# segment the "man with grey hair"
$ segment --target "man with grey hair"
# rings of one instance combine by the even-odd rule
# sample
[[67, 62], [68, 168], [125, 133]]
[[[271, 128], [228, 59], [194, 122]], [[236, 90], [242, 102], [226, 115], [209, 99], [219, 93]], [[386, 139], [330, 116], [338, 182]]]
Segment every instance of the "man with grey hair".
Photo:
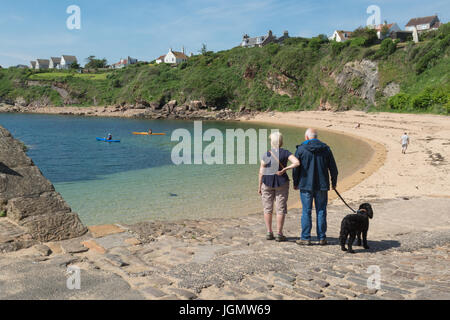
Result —
[[337, 184], [338, 170], [333, 154], [329, 146], [319, 140], [317, 131], [310, 127], [305, 133], [305, 142], [298, 146], [295, 156], [300, 160], [300, 166], [294, 169], [293, 174], [294, 189], [300, 189], [300, 196], [302, 204], [302, 213], [301, 224], [302, 226], [301, 239], [296, 243], [300, 245], [311, 245], [312, 213], [312, 205], [314, 200], [317, 217], [317, 235], [320, 245], [327, 245], [326, 239], [327, 223], [326, 218], [327, 214], [328, 192], [330, 189], [330, 174], [331, 176], [331, 185], [334, 190]]

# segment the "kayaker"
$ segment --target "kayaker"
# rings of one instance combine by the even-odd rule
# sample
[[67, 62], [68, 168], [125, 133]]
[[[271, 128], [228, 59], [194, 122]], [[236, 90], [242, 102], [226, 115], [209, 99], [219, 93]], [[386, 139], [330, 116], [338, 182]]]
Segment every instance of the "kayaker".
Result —
[[148, 134], [150, 135], [154, 134], [153, 133], [152, 129], [149, 129]]
[[109, 133], [106, 140], [111, 141], [112, 139], [112, 134]]

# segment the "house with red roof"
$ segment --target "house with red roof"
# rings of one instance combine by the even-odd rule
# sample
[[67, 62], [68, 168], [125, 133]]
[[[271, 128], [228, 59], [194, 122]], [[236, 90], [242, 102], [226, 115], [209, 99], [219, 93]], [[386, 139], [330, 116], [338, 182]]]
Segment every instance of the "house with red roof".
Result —
[[173, 51], [171, 47], [168, 53], [156, 59], [156, 63], [158, 64], [162, 63], [173, 64], [178, 64], [184, 62], [188, 60], [188, 56], [185, 54], [184, 49], [183, 47], [183, 52], [181, 52]]
[[335, 30], [332, 36], [328, 38], [330, 39], [328, 40], [333, 40], [339, 42], [344, 42], [350, 39], [352, 35], [352, 32], [350, 31], [339, 30]]
[[125, 59], [120, 59], [120, 61], [111, 65], [110, 68], [114, 69], [118, 69], [123, 68], [129, 65], [136, 64], [138, 61], [138, 59], [132, 58], [129, 56]]
[[389, 23], [385, 22], [382, 24], [374, 26], [374, 28], [377, 32], [378, 39], [382, 40], [386, 38], [391, 36], [392, 33], [401, 31], [400, 27], [396, 24], [398, 23], [393, 23], [387, 24]]

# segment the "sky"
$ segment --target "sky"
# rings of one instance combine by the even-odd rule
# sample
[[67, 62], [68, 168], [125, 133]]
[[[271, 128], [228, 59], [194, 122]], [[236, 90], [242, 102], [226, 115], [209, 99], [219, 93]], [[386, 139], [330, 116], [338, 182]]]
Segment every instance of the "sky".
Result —
[[[185, 46], [187, 53], [197, 54], [204, 42], [209, 50], [216, 51], [226, 50], [239, 45], [244, 34], [255, 36], [265, 35], [271, 29], [276, 36], [281, 36], [284, 30], [288, 30], [291, 36], [313, 37], [322, 34], [331, 35], [335, 29], [353, 30], [360, 26], [364, 26], [369, 16], [366, 9], [371, 5], [378, 5], [381, 11], [381, 21], [396, 22], [403, 29], [410, 18], [433, 15], [437, 13], [442, 22], [448, 22], [450, 10], [450, 0], [382, 0], [378, 1], [350, 0], [329, 1], [319, 0], [136, 0], [41, 0], [37, 1], [25, 0], [0, 0], [0, 66], [6, 67], [22, 64], [29, 65], [29, 61], [37, 59], [47, 59], [52, 56], [75, 55], [81, 65], [85, 65], [85, 59], [91, 55], [107, 59], [110, 64], [128, 56], [144, 61], [151, 61], [168, 52], [169, 48], [179, 52]], [[80, 7], [81, 29], [68, 30], [66, 22], [70, 15], [66, 11], [71, 4]]]

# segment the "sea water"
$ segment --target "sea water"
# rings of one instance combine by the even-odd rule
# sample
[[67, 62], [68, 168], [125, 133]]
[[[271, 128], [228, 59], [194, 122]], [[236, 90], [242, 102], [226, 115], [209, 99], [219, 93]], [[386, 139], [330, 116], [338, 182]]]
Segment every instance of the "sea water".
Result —
[[[171, 135], [174, 130], [181, 128], [194, 132], [193, 121], [146, 120], [138, 119], [25, 114], [0, 114], [0, 124], [10, 131], [14, 137], [24, 142], [28, 148], [27, 153], [86, 225], [122, 222], [131, 223], [148, 220], [198, 219], [212, 217], [234, 217], [262, 211], [261, 199], [257, 192], [259, 164], [207, 165], [174, 165], [171, 158], [172, 148], [180, 142], [171, 140]], [[342, 178], [357, 170], [367, 161], [372, 149], [365, 143], [347, 136], [326, 132], [320, 132], [320, 139], [332, 148]], [[203, 131], [212, 128], [220, 129], [225, 139], [225, 129], [269, 129], [279, 129], [284, 135], [284, 148], [294, 153], [296, 145], [304, 141], [304, 128], [239, 122], [209, 122], [203, 122]], [[166, 136], [135, 136], [132, 132], [147, 131], [151, 128], [156, 133], [166, 133]], [[104, 137], [110, 133], [121, 143], [108, 143], [95, 141], [97, 137]], [[298, 201], [298, 192], [291, 190], [290, 201]], [[203, 148], [210, 143], [204, 141]]]

